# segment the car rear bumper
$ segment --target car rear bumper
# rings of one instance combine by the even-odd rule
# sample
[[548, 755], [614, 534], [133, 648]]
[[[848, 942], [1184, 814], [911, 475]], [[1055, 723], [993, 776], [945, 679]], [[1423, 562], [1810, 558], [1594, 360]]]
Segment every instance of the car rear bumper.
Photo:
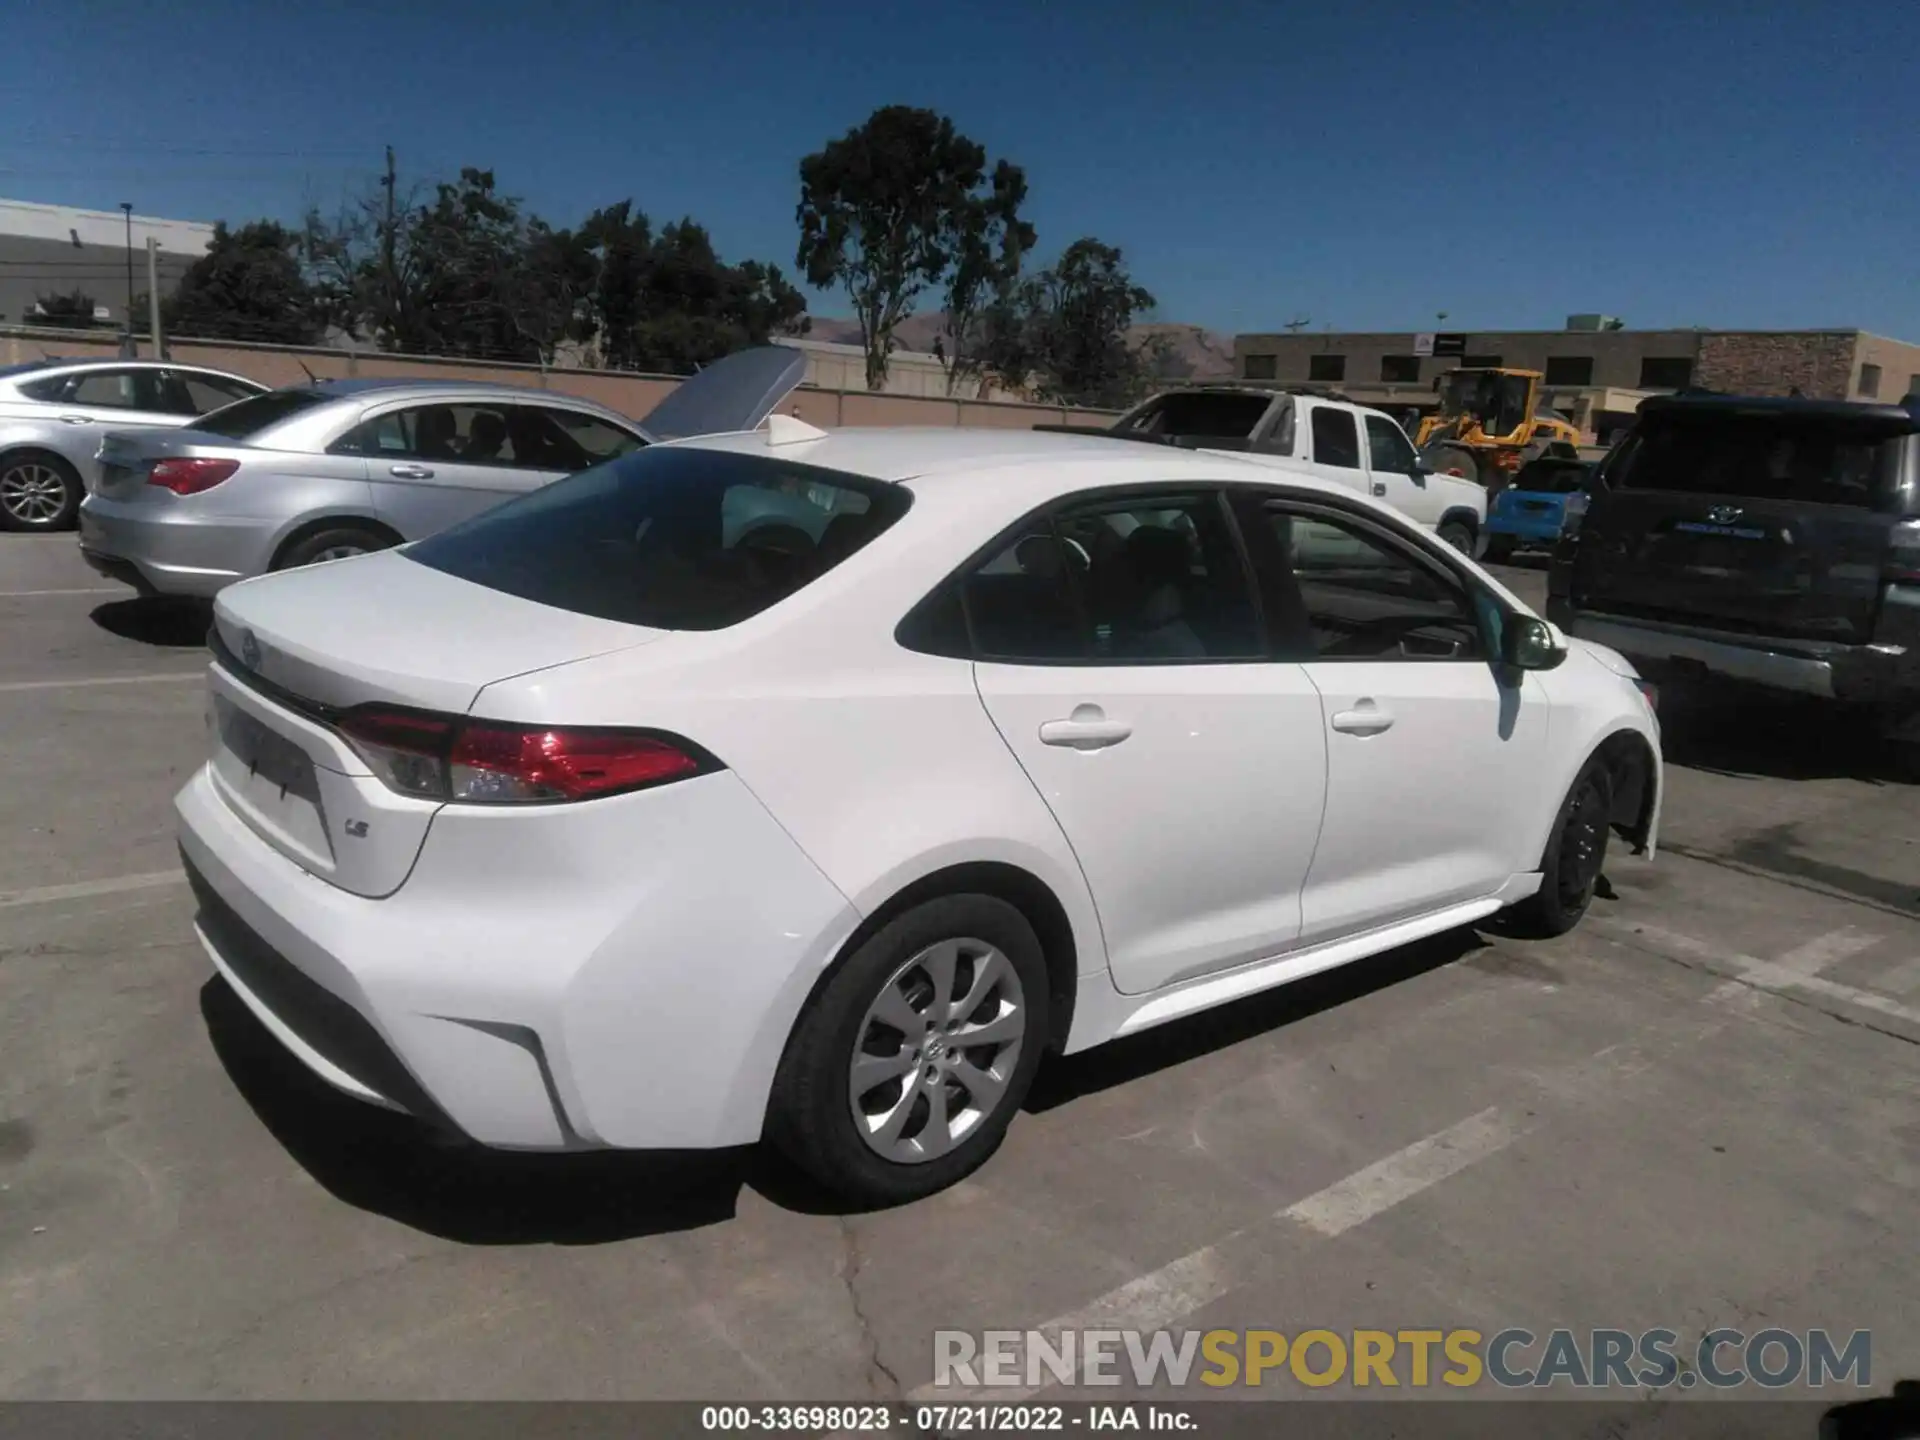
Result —
[[167, 515], [164, 508], [113, 501], [95, 493], [83, 500], [78, 519], [80, 547], [87, 563], [100, 573], [133, 585], [144, 593], [207, 598], [231, 583], [264, 570], [265, 533], [260, 523]]
[[267, 844], [231, 809], [204, 767], [176, 798], [182, 856], [201, 903], [196, 927], [214, 965], [272, 1035], [315, 1074], [346, 1094], [451, 1128], [483, 1144], [510, 1149], [712, 1148], [756, 1141], [785, 1038], [814, 983], [857, 923], [857, 914], [729, 772], [537, 815], [442, 811], [406, 885], [386, 900], [363, 899], [314, 877]]
[[1549, 545], [1558, 539], [1562, 529], [1562, 520], [1556, 516], [1539, 517], [1519, 516], [1495, 513], [1489, 515], [1485, 525], [1488, 533]]
[[1772, 689], [1843, 701], [1898, 702], [1920, 695], [1920, 656], [1899, 645], [1851, 645], [1756, 636], [1573, 610], [1561, 600], [1549, 605], [1549, 618], [1570, 634], [1605, 645], [1640, 663], [1694, 665], [1715, 676]]

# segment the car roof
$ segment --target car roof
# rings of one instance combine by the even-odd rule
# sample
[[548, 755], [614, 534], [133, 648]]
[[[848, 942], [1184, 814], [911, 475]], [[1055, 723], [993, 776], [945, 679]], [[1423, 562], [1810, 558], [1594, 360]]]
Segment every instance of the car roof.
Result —
[[1754, 396], [1697, 391], [1649, 397], [1641, 402], [1638, 414], [1648, 417], [1725, 414], [1756, 417], [1799, 418], [1859, 423], [1876, 422], [1920, 430], [1920, 402], [1911, 397], [1903, 404], [1857, 402], [1800, 397]]
[[[62, 373], [95, 369], [153, 369], [186, 370], [225, 376], [243, 380], [248, 378], [215, 367], [188, 362], [151, 359], [127, 359], [115, 357], [49, 357], [0, 368], [0, 381], [31, 376], [51, 376]], [[261, 383], [249, 380], [250, 385]]]
[[458, 396], [550, 404], [581, 409], [621, 419], [629, 427], [637, 423], [602, 404], [569, 392], [466, 379], [394, 378], [358, 378], [324, 379], [285, 388], [310, 394], [325, 400], [347, 401], [430, 399]]
[[1035, 493], [1080, 488], [1087, 484], [1086, 470], [1096, 468], [1117, 483], [1243, 483], [1270, 484], [1352, 498], [1354, 490], [1304, 473], [1245, 460], [1226, 452], [1142, 445], [1090, 428], [1084, 436], [1051, 431], [948, 427], [859, 427], [823, 432], [816, 438], [775, 446], [766, 430], [700, 437], [673, 444], [764, 456], [918, 488], [978, 474], [1027, 467], [1056, 467], [1062, 472], [1059, 484], [1035, 486]]

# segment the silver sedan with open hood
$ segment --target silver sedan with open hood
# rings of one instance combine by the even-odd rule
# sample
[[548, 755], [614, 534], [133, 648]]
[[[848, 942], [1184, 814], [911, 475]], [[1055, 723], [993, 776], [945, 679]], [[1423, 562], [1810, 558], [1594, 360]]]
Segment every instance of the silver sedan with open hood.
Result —
[[205, 597], [238, 580], [276, 570], [382, 549], [423, 537], [512, 497], [648, 444], [702, 434], [754, 429], [801, 380], [807, 357], [795, 348], [771, 346], [736, 353], [683, 382], [640, 423], [583, 399], [556, 392], [472, 382], [413, 380], [328, 381], [266, 393], [219, 410], [185, 429], [114, 431], [101, 442], [97, 485], [80, 509], [80, 545], [92, 567], [147, 594]]

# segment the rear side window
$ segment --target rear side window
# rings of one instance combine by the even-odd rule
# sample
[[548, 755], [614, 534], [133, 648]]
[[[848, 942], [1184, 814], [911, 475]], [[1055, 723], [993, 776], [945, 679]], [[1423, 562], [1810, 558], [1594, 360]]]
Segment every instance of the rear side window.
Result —
[[1883, 509], [1892, 503], [1896, 490], [1902, 434], [1888, 427], [1824, 418], [1722, 415], [1648, 420], [1606, 472], [1609, 488]]
[[655, 446], [603, 464], [507, 503], [407, 548], [406, 557], [459, 578], [558, 609], [656, 629], [717, 630], [741, 622], [806, 587], [895, 523], [911, 503], [907, 489], [828, 470], [728, 452]]
[[1360, 468], [1360, 454], [1357, 430], [1352, 413], [1316, 405], [1312, 410], [1311, 425], [1313, 444], [1313, 460], [1316, 464], [1340, 468]]
[[327, 402], [328, 397], [305, 390], [281, 390], [255, 396], [224, 407], [203, 418], [193, 427], [197, 430], [235, 440], [246, 440], [304, 411]]
[[1195, 391], [1172, 393], [1162, 398], [1152, 411], [1138, 419], [1130, 428], [1158, 435], [1201, 438], [1248, 439], [1271, 405], [1271, 397], [1257, 392], [1244, 393]]

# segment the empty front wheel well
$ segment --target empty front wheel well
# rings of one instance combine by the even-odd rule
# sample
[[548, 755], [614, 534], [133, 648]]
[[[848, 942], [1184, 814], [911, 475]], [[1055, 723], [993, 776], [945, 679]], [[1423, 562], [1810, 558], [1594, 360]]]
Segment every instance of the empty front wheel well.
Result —
[[1644, 849], [1652, 821], [1658, 786], [1653, 752], [1645, 737], [1634, 731], [1624, 729], [1609, 736], [1597, 749], [1596, 757], [1608, 770], [1613, 796], [1611, 823], [1616, 832], [1634, 843], [1637, 851]]
[[279, 569], [287, 554], [296, 546], [312, 536], [331, 529], [350, 529], [363, 531], [381, 537], [389, 546], [404, 543], [404, 538], [390, 526], [369, 517], [348, 514], [328, 516], [302, 524], [286, 536], [277, 547], [269, 568]]
[[1041, 946], [1049, 975], [1048, 1048], [1059, 1049], [1068, 1035], [1076, 993], [1077, 953], [1071, 923], [1060, 901], [1043, 881], [1017, 866], [1000, 862], [971, 862], [951, 866], [922, 877], [895, 894], [866, 918], [840, 951], [849, 955], [893, 918], [925, 902], [948, 895], [981, 894], [999, 899], [1019, 910], [1033, 928]]
[[1477, 535], [1480, 528], [1480, 518], [1469, 508], [1459, 507], [1445, 511], [1436, 526], [1436, 531], [1452, 523], [1462, 524], [1472, 534]]

